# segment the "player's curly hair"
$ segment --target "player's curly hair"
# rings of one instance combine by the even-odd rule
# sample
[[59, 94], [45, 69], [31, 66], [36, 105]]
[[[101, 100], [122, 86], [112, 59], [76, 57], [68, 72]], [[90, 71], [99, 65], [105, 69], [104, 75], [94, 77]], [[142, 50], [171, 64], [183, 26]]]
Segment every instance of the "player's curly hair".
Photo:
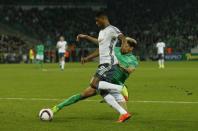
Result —
[[130, 37], [126, 37], [127, 43], [128, 43], [130, 47], [136, 48], [137, 46], [137, 41], [134, 39]]
[[104, 11], [98, 11], [95, 16], [98, 17], [107, 17], [108, 19], [108, 14]]

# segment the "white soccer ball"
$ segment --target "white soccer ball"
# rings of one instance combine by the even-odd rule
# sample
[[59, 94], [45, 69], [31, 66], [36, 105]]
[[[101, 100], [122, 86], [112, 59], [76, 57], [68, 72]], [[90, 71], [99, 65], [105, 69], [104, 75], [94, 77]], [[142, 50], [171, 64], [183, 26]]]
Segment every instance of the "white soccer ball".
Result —
[[51, 121], [53, 117], [53, 113], [51, 109], [42, 109], [39, 113], [39, 118], [43, 121]]

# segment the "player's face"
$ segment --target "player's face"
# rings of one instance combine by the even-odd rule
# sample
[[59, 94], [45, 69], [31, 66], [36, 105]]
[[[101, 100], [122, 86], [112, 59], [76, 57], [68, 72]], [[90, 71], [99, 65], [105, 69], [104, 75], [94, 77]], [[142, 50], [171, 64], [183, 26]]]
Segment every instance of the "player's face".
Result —
[[133, 47], [130, 47], [129, 44], [122, 44], [121, 47], [121, 53], [124, 54], [130, 53], [133, 49]]
[[64, 37], [60, 37], [60, 41], [64, 41]]
[[96, 17], [95, 20], [96, 20], [96, 24], [98, 27], [103, 28], [104, 27], [105, 19], [102, 17]]

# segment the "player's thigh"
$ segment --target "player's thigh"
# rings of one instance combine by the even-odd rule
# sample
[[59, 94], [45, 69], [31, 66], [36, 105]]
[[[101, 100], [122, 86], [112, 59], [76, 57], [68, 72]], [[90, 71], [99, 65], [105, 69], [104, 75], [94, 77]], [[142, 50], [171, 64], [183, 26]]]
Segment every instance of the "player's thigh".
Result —
[[65, 59], [64, 55], [61, 59], [63, 62]]
[[64, 53], [59, 53], [59, 60], [64, 60]]
[[97, 89], [98, 84], [100, 80], [100, 78], [96, 76], [95, 76], [91, 78], [90, 83], [91, 88]]
[[164, 59], [164, 55], [162, 54], [158, 54], [158, 59], [160, 60]]
[[96, 95], [96, 89], [92, 88], [93, 87], [89, 87], [85, 89], [81, 94], [82, 96], [86, 98], [89, 97]]

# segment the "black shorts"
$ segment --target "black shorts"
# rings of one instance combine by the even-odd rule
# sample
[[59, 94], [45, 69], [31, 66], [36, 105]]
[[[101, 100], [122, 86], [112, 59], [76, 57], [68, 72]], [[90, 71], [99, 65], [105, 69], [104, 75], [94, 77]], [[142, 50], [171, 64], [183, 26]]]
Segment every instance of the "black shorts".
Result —
[[105, 78], [106, 77], [106, 73], [111, 70], [112, 66], [113, 65], [107, 64], [102, 64], [98, 66], [98, 69], [97, 69], [95, 74], [94, 77], [97, 77], [101, 80]]
[[120, 68], [118, 64], [110, 66], [106, 65], [99, 65], [99, 67], [95, 74], [95, 76], [99, 78], [101, 82], [102, 81], [105, 81], [110, 83], [117, 84], [124, 83], [125, 80], [128, 76], [128, 72], [126, 76], [126, 73], [122, 73], [126, 71], [124, 71]]
[[158, 54], [158, 60], [164, 59], [164, 54]]
[[59, 59], [60, 58], [64, 57], [65, 53], [63, 52], [58, 54], [59, 55]]

